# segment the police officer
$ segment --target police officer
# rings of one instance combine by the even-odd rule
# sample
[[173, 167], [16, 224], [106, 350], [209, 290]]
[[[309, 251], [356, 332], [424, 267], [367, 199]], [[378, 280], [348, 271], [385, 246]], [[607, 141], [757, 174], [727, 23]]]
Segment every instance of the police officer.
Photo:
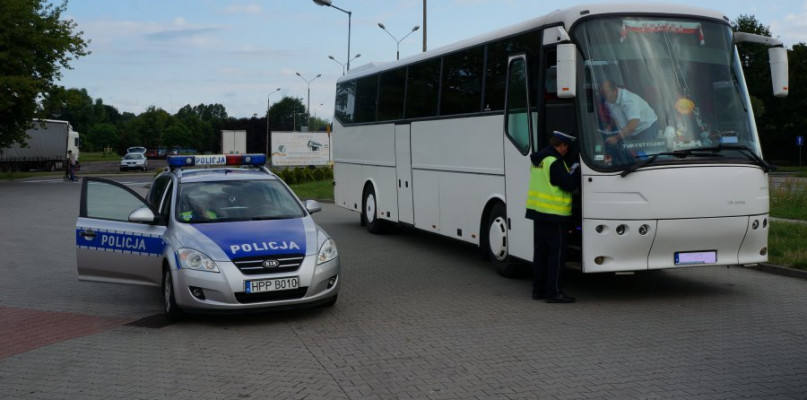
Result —
[[570, 171], [563, 158], [569, 151], [575, 137], [556, 131], [549, 141], [549, 145], [540, 151], [531, 155], [531, 163], [529, 187], [526, 205], [526, 217], [534, 221], [534, 241], [533, 284], [532, 299], [545, 300], [549, 303], [572, 303], [576, 300], [562, 292], [562, 271], [565, 264], [568, 228], [572, 213], [572, 192], [579, 187], [579, 174], [576, 163]]

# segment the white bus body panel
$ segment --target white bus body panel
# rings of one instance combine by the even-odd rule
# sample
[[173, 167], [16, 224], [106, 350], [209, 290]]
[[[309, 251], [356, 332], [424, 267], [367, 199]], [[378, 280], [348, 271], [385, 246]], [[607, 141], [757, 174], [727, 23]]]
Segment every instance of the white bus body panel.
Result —
[[377, 211], [378, 218], [398, 220], [395, 159], [395, 127], [392, 123], [384, 125], [360, 126], [345, 128], [340, 126], [333, 136], [334, 171], [336, 185], [334, 189], [335, 201], [337, 205], [357, 211], [361, 211], [363, 190], [365, 183], [370, 182], [376, 191]]
[[[757, 167], [736, 166], [697, 166], [639, 170], [625, 177], [584, 174], [582, 188], [583, 210], [583, 272], [623, 271], [680, 267], [674, 261], [675, 252], [716, 251], [717, 259], [714, 265], [730, 265], [762, 262], [767, 261], [767, 256], [760, 253], [767, 243], [768, 177]], [[638, 233], [643, 224], [650, 228], [644, 236]], [[620, 235], [615, 231], [620, 224], [626, 227], [624, 234]], [[760, 223], [757, 229], [752, 228], [755, 219]], [[602, 261], [599, 265], [593, 260], [602, 256]], [[601, 232], [597, 232], [598, 225], [602, 227]]]
[[501, 116], [483, 116], [470, 118], [415, 122], [411, 123], [411, 141], [415, 227], [472, 243], [478, 244], [482, 213], [487, 202], [493, 197], [504, 199], [504, 173], [502, 159]]

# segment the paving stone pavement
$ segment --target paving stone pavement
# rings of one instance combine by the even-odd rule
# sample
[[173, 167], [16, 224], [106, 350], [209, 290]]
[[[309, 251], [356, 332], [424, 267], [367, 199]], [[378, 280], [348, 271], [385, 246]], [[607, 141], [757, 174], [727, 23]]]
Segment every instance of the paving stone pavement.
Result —
[[[403, 230], [385, 235], [371, 235], [358, 225], [358, 216], [327, 203], [315, 218], [337, 241], [343, 265], [343, 289], [335, 307], [234, 316], [192, 316], [179, 323], [163, 326], [128, 325], [161, 312], [160, 289], [80, 282], [76, 278], [72, 231], [77, 209], [66, 213], [43, 194], [50, 193], [76, 206], [79, 185], [51, 187], [0, 182], [0, 202], [21, 211], [3, 216], [4, 231], [0, 249], [7, 261], [0, 268], [0, 335], [0, 399], [803, 399], [807, 397], [807, 281], [741, 268], [701, 267], [626, 276], [570, 274], [567, 291], [580, 300], [574, 304], [548, 304], [531, 300], [529, 279], [503, 279], [478, 257], [474, 247], [430, 235]], [[34, 333], [50, 339], [30, 344]], [[31, 334], [13, 336], [14, 331], [27, 331]], [[19, 239], [36, 236], [36, 243]]]

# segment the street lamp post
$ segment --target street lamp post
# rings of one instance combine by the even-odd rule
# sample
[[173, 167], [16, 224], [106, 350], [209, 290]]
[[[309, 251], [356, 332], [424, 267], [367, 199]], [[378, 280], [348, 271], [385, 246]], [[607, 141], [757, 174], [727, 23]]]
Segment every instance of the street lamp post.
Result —
[[270, 152], [269, 154], [270, 146], [270, 137], [269, 120], [270, 98], [272, 95], [280, 91], [282, 89], [278, 88], [269, 93], [267, 97], [267, 104], [266, 123], [267, 121], [266, 128], [266, 156], [270, 158]]
[[307, 107], [306, 111], [308, 112], [309, 116], [309, 127], [310, 125], [310, 83], [321, 76], [321, 74], [319, 74], [310, 80], [308, 80], [302, 76], [299, 72], [296, 72], [296, 75], [300, 77], [305, 81], [306, 81], [308, 85], [307, 98]]
[[349, 23], [348, 26], [348, 36], [347, 57], [347, 71], [351, 70], [350, 69], [350, 54], [351, 30], [351, 26], [352, 12], [347, 10], [342, 9], [332, 4], [332, 0], [313, 0], [314, 3], [321, 6], [327, 6], [338, 10], [343, 12], [347, 14]]
[[399, 58], [399, 46], [400, 42], [404, 40], [407, 37], [419, 29], [420, 27], [416, 25], [411, 29], [412, 30], [400, 39], [401, 40], [398, 39], [388, 31], [382, 23], [378, 23], [378, 26], [388, 34], [395, 42], [396, 40], [396, 60], [400, 59]]
[[[343, 71], [343, 75], [345, 75], [345, 65], [333, 56], [329, 54], [328, 58], [334, 61], [342, 66]], [[360, 57], [361, 55], [362, 54], [357, 54], [350, 60], [348, 60], [348, 64], [351, 61], [356, 59]]]

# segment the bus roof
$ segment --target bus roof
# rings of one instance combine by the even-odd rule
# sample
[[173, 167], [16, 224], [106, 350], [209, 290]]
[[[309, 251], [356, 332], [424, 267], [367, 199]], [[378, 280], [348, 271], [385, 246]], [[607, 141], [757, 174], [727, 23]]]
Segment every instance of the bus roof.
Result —
[[722, 21], [729, 24], [729, 19], [722, 13], [710, 9], [672, 4], [658, 3], [603, 3], [576, 6], [554, 11], [540, 17], [535, 18], [507, 27], [457, 42], [432, 50], [407, 57], [398, 61], [388, 62], [372, 62], [350, 70], [347, 74], [339, 78], [337, 82], [352, 80], [360, 77], [414, 63], [470, 47], [546, 26], [561, 25], [568, 30], [579, 20], [593, 16], [614, 14], [621, 15], [641, 14], [646, 15], [695, 16]]

